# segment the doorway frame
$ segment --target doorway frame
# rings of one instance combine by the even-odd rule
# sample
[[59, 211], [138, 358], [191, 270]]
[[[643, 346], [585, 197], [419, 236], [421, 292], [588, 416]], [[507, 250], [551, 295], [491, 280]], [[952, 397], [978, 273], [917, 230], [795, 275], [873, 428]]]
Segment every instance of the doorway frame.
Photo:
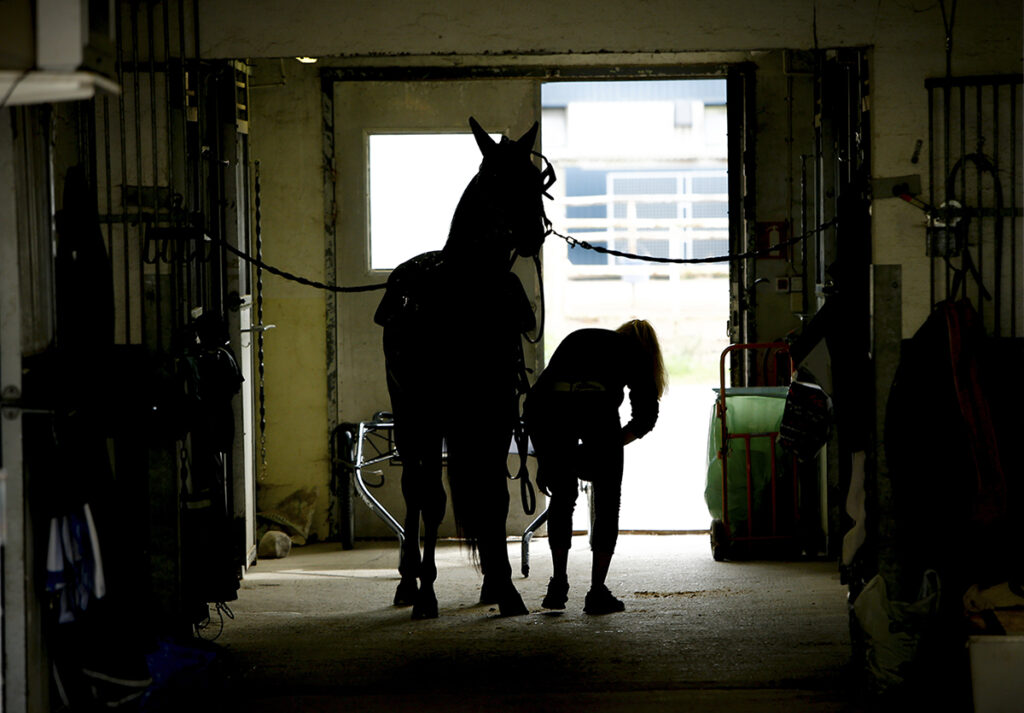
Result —
[[[335, 85], [339, 82], [367, 82], [468, 81], [485, 79], [536, 80], [538, 93], [543, 82], [573, 81], [688, 79], [726, 79], [730, 134], [742, 126], [736, 149], [731, 135], [728, 153], [730, 208], [730, 254], [753, 243], [755, 195], [754, 170], [754, 84], [755, 66], [745, 53], [717, 62], [658, 64], [655, 60], [648, 64], [568, 66], [554, 62], [547, 64], [499, 64], [464, 66], [434, 65], [354, 66], [325, 66], [319, 70], [321, 88], [323, 177], [324, 273], [332, 285], [338, 270], [338, 208], [336, 194], [338, 182], [335, 142]], [[337, 301], [331, 293], [325, 296], [326, 321], [326, 353], [327, 433], [329, 440], [339, 426], [340, 396], [338, 384], [339, 368], [339, 310]], [[353, 512], [355, 497], [351, 484], [343, 482], [344, 471], [332, 468], [328, 512], [329, 536], [340, 536], [344, 543], [353, 540]], [[744, 288], [745, 275], [753, 279], [753, 266], [746, 270], [737, 269], [736, 261], [730, 261], [730, 315], [737, 315], [736, 323], [747, 324], [744, 335], [754, 334], [754, 303], [741, 298], [751, 290]], [[733, 383], [744, 383], [741, 376], [733, 365]], [[734, 183], [733, 173], [744, 177]]]

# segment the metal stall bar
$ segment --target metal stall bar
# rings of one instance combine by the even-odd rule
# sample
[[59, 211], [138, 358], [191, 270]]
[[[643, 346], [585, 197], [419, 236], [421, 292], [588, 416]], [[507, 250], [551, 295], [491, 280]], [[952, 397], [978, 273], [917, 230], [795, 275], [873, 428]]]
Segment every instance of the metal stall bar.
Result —
[[[109, 110], [109, 98], [105, 95], [98, 103], [102, 108], [104, 147], [104, 190], [106, 215], [110, 216], [113, 210], [112, 195], [111, 166], [111, 149], [110, 142], [111, 134]], [[104, 224], [106, 235], [106, 242], [107, 252], [110, 257], [112, 268], [113, 266], [113, 251], [114, 245], [112, 224], [108, 220]], [[112, 283], [111, 288], [115, 288]]]
[[[187, 60], [187, 50], [185, 12], [185, 0], [177, 0], [178, 52], [178, 88], [180, 92], [180, 120], [178, 128], [180, 135], [180, 152], [184, 159], [182, 182], [183, 186], [183, 204], [185, 227], [189, 227], [190, 210], [194, 204], [193, 173], [193, 162], [189, 154], [189, 128], [192, 108], [190, 100], [190, 76]], [[192, 276], [190, 270], [185, 269], [178, 272], [175, 281], [179, 288], [179, 303], [188, 308], [192, 295]], [[201, 246], [197, 247], [190, 246], [189, 249], [201, 249]]]
[[[204, 166], [204, 160], [208, 157], [204, 151], [204, 132], [206, 125], [206, 85], [208, 78], [199, 56], [198, 41], [199, 33], [197, 0], [191, 3], [192, 36], [194, 44], [189, 62], [194, 104], [194, 116], [189, 116], [193, 127], [190, 162], [195, 174], [193, 187], [195, 191], [193, 210], [200, 215], [203, 223], [194, 227], [204, 231], [208, 229], [212, 207], [208, 201], [207, 172]], [[205, 305], [210, 289], [209, 271], [202, 268], [202, 263], [206, 261], [210, 247], [204, 243], [195, 263], [195, 271], [190, 271], [195, 281], [192, 308]]]
[[[130, 5], [130, 25], [132, 36], [132, 98], [133, 114], [132, 118], [134, 143], [135, 171], [134, 194], [136, 204], [135, 209], [137, 238], [141, 237], [144, 222], [142, 192], [142, 152], [141, 81], [139, 69], [139, 25], [138, 21], [139, 7], [138, 0], [133, 0]], [[138, 256], [137, 294], [141, 297], [138, 301], [140, 316], [141, 343], [145, 344], [147, 340], [146, 317], [146, 305], [141, 296], [145, 294], [145, 255], [139, 249]], [[127, 174], [123, 178], [125, 189], [128, 185]], [[141, 248], [141, 240], [137, 239], [133, 242]]]
[[[128, 219], [124, 184], [127, 173], [126, 103], [125, 91], [119, 92], [119, 113], [118, 134], [120, 145], [121, 206], [119, 223], [121, 228], [123, 285], [123, 295], [124, 306], [122, 310], [118, 310], [123, 316], [124, 324], [123, 343], [128, 344], [132, 343], [132, 312], [130, 271]], [[116, 70], [119, 84], [124, 88], [124, 52], [122, 8], [116, 7], [117, 56], [117, 65]]]
[[[159, 222], [160, 205], [159, 154], [158, 146], [156, 86], [156, 54], [153, 3], [149, 2], [146, 6], [146, 19], [149, 91], [150, 135], [151, 150], [152, 204], [153, 215], [151, 227], [155, 227]], [[153, 292], [156, 305], [155, 314], [155, 344], [157, 351], [163, 351], [164, 343], [164, 334], [162, 320], [163, 315], [162, 288], [161, 284], [162, 260], [156, 259], [153, 268]], [[139, 195], [141, 206], [144, 196]]]
[[[935, 124], [935, 92], [929, 90], [928, 95], [928, 173], [929, 177], [935, 176], [935, 137], [936, 133]], [[929, 270], [929, 304], [934, 305], [937, 301], [937, 289], [934, 262], [933, 260]], [[936, 190], [934, 180], [930, 180], [928, 190], [928, 204], [936, 207]], [[926, 253], [929, 248], [926, 244]]]
[[[1010, 260], [1011, 268], [1010, 277], [1012, 294], [1016, 295], [1018, 258], [1018, 222], [1016, 218], [1020, 210], [1017, 203], [1018, 194], [1017, 183], [1017, 150], [1018, 125], [1017, 110], [1017, 84], [1011, 84], [1009, 105], [1011, 130], [1010, 135], [1010, 157], [1011, 195], [1010, 213], [1013, 217], [1010, 222], [1011, 229], [1010, 234], [1011, 249]], [[1017, 307], [1019, 300], [1015, 298], [1010, 301], [1011, 322], [1010, 337], [1018, 337], [1018, 324]]]
[[[163, 75], [165, 126], [165, 145], [168, 149], [168, 154], [166, 162], [168, 193], [167, 197], [168, 223], [173, 226], [181, 219], [175, 214], [176, 206], [176, 179], [175, 165], [177, 153], [175, 149], [173, 118], [174, 114], [172, 99], [172, 76], [173, 66], [171, 52], [170, 25], [170, 0], [162, 2], [163, 58]], [[176, 306], [180, 304], [178, 286], [176, 277], [172, 270], [172, 277], [168, 282], [169, 299], [171, 304]]]
[[[977, 245], [977, 256], [976, 265], [980, 273], [984, 276], [984, 257], [985, 197], [982, 190], [982, 181], [978, 180], [975, 184], [975, 203], [978, 213], [975, 222]], [[982, 135], [982, 103], [983, 87], [978, 87], [974, 93], [974, 106], [975, 110], [974, 123], [974, 144], [977, 150], [981, 151], [984, 144], [984, 139]], [[986, 306], [986, 300], [979, 300], [978, 308], [980, 318], [984, 321]], [[999, 311], [998, 307], [999, 299], [994, 306], [996, 330], [998, 330], [999, 321], [998, 316]], [[995, 269], [995, 282], [996, 292], [998, 292], [998, 269]], [[994, 257], [998, 259], [998, 253]], [[998, 261], [995, 266], [998, 268]]]
[[[956, 97], [954, 101], [959, 119], [957, 123], [955, 136], [957, 137], [957, 155], [962, 156], [966, 154], [966, 113], [965, 88], [961, 85], [956, 93]], [[957, 187], [959, 195], [964, 195], [966, 191], [966, 172], [962, 170], [954, 183]], [[962, 297], [967, 298], [967, 281], [963, 279], [960, 283], [960, 293]], [[946, 177], [950, 176], [952, 156], [946, 156], [945, 173]], [[955, 281], [951, 286], [952, 296], [956, 297], [957, 290]], [[947, 268], [952, 276], [951, 266], [948, 262]], [[948, 201], [949, 195], [943, 197]]]

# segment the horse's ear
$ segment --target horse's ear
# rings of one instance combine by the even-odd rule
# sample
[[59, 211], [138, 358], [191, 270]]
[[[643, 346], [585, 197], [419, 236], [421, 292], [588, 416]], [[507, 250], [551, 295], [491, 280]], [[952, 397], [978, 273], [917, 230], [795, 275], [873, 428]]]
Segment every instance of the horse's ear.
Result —
[[535, 121], [532, 127], [517, 140], [516, 143], [519, 147], [525, 149], [527, 152], [531, 151], [534, 145], [539, 128], [539, 124]]
[[496, 143], [474, 118], [470, 116], [469, 121], [471, 129], [482, 154], [486, 156]]

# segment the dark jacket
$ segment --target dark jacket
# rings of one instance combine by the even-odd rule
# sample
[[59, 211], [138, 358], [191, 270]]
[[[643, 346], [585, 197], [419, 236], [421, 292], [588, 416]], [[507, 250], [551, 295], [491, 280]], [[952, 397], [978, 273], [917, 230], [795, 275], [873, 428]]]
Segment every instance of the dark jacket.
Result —
[[630, 336], [606, 329], [588, 328], [572, 332], [561, 342], [531, 391], [531, 397], [544, 394], [603, 391], [608, 396], [607, 404], [617, 411], [624, 398], [624, 389], [628, 386], [631, 411], [631, 417], [624, 427], [639, 438], [651, 431], [657, 421], [659, 406], [657, 389], [647, 356], [636, 340]]

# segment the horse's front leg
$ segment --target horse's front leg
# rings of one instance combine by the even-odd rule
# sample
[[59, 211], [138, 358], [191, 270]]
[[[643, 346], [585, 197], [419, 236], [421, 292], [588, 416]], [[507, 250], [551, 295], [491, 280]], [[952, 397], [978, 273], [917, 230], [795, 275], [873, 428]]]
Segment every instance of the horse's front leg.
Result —
[[506, 521], [508, 513], [509, 499], [504, 473], [500, 472], [501, 478], [494, 477], [488, 484], [490, 493], [482, 499], [479, 525], [480, 529], [479, 548], [481, 567], [484, 576], [481, 591], [481, 603], [497, 603], [501, 616], [516, 616], [525, 614], [529, 611], [513, 582], [506, 535]]

